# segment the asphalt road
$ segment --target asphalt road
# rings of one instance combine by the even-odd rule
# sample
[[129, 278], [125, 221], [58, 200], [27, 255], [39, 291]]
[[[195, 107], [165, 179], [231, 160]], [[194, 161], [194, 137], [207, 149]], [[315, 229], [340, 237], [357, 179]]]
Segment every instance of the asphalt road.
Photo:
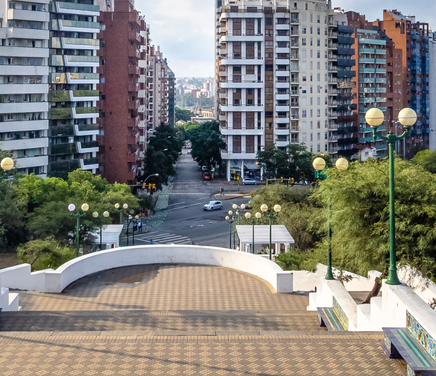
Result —
[[[254, 188], [253, 186], [241, 186], [231, 185], [224, 180], [202, 181], [201, 172], [198, 165], [184, 150], [176, 166], [177, 175], [174, 180], [172, 192], [170, 196], [165, 219], [158, 232], [165, 232], [190, 237], [195, 245], [207, 245], [223, 247], [229, 247], [229, 234], [230, 226], [224, 219], [233, 204], [241, 205], [248, 202], [251, 198], [235, 198], [245, 193], [248, 197]], [[203, 211], [203, 205], [214, 199], [214, 194], [218, 194], [217, 199], [223, 201], [223, 210]], [[222, 185], [226, 193], [221, 197], [219, 193]]]

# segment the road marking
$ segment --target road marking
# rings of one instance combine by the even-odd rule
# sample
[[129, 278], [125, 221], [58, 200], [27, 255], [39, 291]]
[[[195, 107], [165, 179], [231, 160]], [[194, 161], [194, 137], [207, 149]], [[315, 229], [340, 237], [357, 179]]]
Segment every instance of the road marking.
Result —
[[168, 207], [178, 205], [186, 204], [186, 202], [179, 202], [181, 203], [176, 203], [168, 205]]
[[194, 204], [181, 207], [173, 208], [166, 210], [168, 211], [172, 211], [176, 210], [183, 209], [195, 206], [202, 205], [202, 203], [196, 203], [198, 204]]

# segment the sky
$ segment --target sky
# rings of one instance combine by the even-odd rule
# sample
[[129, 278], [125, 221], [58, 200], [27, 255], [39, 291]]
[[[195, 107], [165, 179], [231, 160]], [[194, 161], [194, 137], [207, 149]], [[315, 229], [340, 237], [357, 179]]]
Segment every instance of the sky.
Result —
[[[215, 0], [136, 0], [136, 7], [145, 17], [146, 21], [150, 26], [152, 43], [160, 46], [172, 69], [177, 77], [214, 77], [214, 31], [215, 25], [214, 8]], [[367, 20], [372, 21], [383, 16], [383, 9], [397, 9], [406, 15], [415, 15], [420, 22], [428, 22], [436, 30], [436, 0], [333, 0], [333, 6], [366, 14]]]

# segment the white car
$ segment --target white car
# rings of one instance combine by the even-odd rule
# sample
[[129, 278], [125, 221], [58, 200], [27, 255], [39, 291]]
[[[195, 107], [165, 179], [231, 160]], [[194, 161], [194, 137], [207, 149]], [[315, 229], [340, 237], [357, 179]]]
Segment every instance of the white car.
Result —
[[219, 210], [223, 208], [223, 205], [221, 201], [210, 201], [209, 203], [203, 206], [203, 210], [211, 211], [212, 210]]
[[243, 181], [243, 185], [256, 185], [256, 180], [251, 178], [244, 178]]

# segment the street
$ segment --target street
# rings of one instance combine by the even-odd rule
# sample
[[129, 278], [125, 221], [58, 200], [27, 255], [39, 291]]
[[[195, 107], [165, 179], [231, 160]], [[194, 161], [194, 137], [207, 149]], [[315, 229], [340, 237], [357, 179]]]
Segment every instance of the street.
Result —
[[[157, 210], [155, 216], [151, 217], [149, 223], [145, 226], [150, 233], [136, 236], [139, 241], [137, 244], [148, 242], [160, 234], [171, 234], [167, 238], [181, 239], [188, 238], [192, 240], [193, 244], [223, 247], [229, 247], [229, 235], [230, 225], [225, 221], [225, 217], [233, 204], [246, 204], [250, 199], [251, 191], [256, 188], [252, 186], [243, 186], [231, 185], [225, 180], [202, 181], [198, 165], [184, 149], [176, 166], [177, 174], [174, 179], [171, 193], [168, 202], [168, 208], [163, 210]], [[203, 211], [203, 205], [214, 199], [216, 193], [216, 199], [223, 202], [223, 210]], [[224, 187], [224, 195], [220, 195], [220, 186]]]

